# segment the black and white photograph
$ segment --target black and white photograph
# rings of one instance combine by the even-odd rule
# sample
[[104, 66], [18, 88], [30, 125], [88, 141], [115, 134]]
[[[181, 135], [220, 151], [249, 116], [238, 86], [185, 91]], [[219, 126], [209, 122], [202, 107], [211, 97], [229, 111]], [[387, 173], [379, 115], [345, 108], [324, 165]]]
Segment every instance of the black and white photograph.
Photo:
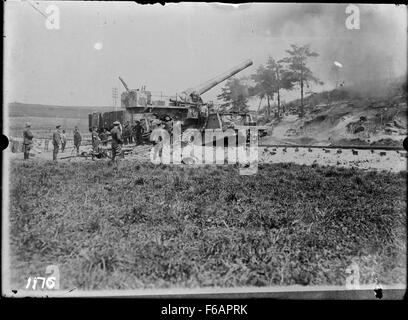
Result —
[[[407, 190], [407, 6], [394, 4], [302, 3], [216, 3], [194, 2], [144, 4], [108, 1], [10, 1], [4, 2], [3, 53], [3, 110], [2, 133], [9, 141], [2, 153], [2, 297], [190, 297], [275, 297], [289, 299], [402, 299], [406, 290], [407, 264], [406, 230]], [[246, 308], [241, 306], [181, 310], [166, 304], [160, 314], [247, 314]]]

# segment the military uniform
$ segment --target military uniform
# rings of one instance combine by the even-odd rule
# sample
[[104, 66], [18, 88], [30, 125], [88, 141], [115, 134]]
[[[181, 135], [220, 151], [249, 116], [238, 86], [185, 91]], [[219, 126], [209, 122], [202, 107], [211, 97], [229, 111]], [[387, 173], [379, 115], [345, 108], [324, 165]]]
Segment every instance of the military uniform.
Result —
[[91, 135], [93, 151], [92, 155], [92, 159], [94, 158], [94, 154], [97, 153], [99, 153], [99, 141], [100, 141], [98, 133], [96, 130], [93, 130]]
[[143, 129], [140, 123], [141, 122], [137, 122], [133, 129], [134, 134], [135, 138], [136, 145], [138, 145], [142, 143], [142, 133]]
[[53, 147], [54, 145], [53, 154], [53, 160], [55, 161], [57, 160], [57, 156], [59, 148], [61, 144], [61, 134], [58, 128], [54, 131], [53, 136]]
[[117, 156], [121, 155], [122, 151], [122, 143], [123, 145], [122, 135], [118, 125], [115, 125], [113, 129], [111, 130], [112, 144], [111, 142], [112, 150], [112, 162], [114, 162]]
[[100, 141], [98, 133], [95, 131], [97, 130], [93, 131], [91, 136], [92, 140], [92, 145], [94, 150], [96, 151], [97, 147], [98, 149], [99, 143], [99, 139]]
[[79, 153], [79, 148], [81, 144], [82, 138], [81, 134], [80, 133], [77, 128], [76, 128], [74, 132], [74, 147], [76, 148], [77, 152], [78, 155]]
[[66, 135], [63, 131], [63, 133], [61, 133], [61, 152], [63, 153], [65, 149], [67, 141]]
[[131, 143], [131, 130], [129, 125], [127, 124], [126, 124], [123, 130], [123, 138], [124, 144], [128, 144]]
[[99, 137], [103, 145], [103, 146], [107, 146], [107, 142], [108, 136], [106, 132], [104, 131], [100, 133]]
[[24, 160], [30, 159], [29, 158], [29, 153], [31, 149], [32, 145], [33, 134], [32, 133], [29, 126], [23, 131], [23, 144]]

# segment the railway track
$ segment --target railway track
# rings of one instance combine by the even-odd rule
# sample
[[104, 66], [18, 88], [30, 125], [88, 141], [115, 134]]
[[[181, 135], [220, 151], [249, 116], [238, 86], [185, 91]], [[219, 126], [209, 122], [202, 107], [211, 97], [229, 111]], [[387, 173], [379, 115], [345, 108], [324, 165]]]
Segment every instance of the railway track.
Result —
[[334, 154], [337, 156], [341, 156], [349, 154], [353, 156], [358, 156], [360, 155], [366, 157], [370, 155], [373, 156], [381, 156], [379, 157], [389, 156], [393, 154], [399, 157], [404, 158], [408, 158], [408, 154], [406, 150], [401, 146], [377, 146], [355, 145], [333, 145], [329, 146], [313, 145], [297, 145], [275, 144], [260, 144], [259, 147], [263, 149], [263, 153], [276, 154], [279, 150], [284, 154], [288, 152], [288, 149], [292, 149], [297, 153], [303, 152], [303, 154], [313, 154], [313, 151], [318, 154], [322, 154], [322, 150], [326, 154]]
[[378, 146], [356, 145], [336, 145], [338, 146], [331, 145], [327, 146], [315, 145], [303, 145], [281, 144], [267, 144], [263, 143], [258, 145], [260, 146], [258, 147], [277, 148], [297, 148], [320, 149], [341, 149], [364, 150], [378, 150], [401, 151], [405, 151], [405, 149], [401, 146]]
[[302, 165], [316, 165], [343, 167], [353, 167], [366, 170], [381, 170], [398, 172], [407, 170], [407, 162], [408, 154], [402, 146], [386, 146], [338, 145], [325, 146], [317, 145], [297, 145], [275, 144], [264, 144], [259, 144], [259, 157], [261, 163], [287, 163], [291, 162]]

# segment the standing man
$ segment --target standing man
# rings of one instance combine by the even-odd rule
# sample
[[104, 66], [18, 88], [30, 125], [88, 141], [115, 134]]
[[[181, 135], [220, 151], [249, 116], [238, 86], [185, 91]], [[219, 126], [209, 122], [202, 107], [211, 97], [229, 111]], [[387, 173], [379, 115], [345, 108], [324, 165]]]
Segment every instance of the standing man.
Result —
[[67, 141], [66, 134], [65, 135], [65, 130], [62, 130], [61, 139], [62, 146], [61, 151], [63, 153], [65, 149]]
[[56, 129], [53, 134], [53, 147], [54, 145], [53, 154], [53, 160], [56, 161], [57, 161], [57, 156], [59, 148], [61, 144], [61, 134], [60, 129], [61, 125], [57, 125], [56, 128]]
[[91, 134], [92, 140], [92, 145], [93, 149], [92, 156], [92, 160], [94, 159], [94, 155], [97, 153], [99, 153], [99, 145], [100, 139], [97, 131], [97, 127], [93, 127], [92, 136]]
[[172, 119], [168, 117], [165, 122], [164, 125], [164, 129], [167, 130], [170, 135], [172, 134], [173, 122], [173, 120]]
[[82, 138], [82, 137], [79, 131], [77, 126], [75, 126], [74, 132], [73, 137], [74, 135], [74, 147], [76, 148], [77, 152], [78, 155], [79, 153], [79, 148], [81, 144]]
[[134, 129], [134, 133], [135, 137], [136, 145], [140, 145], [142, 142], [142, 131], [143, 129], [139, 120], [136, 120], [136, 123]]
[[101, 141], [103, 146], [107, 146], [107, 143], [108, 137], [106, 128], [105, 127], [101, 133], [100, 133], [99, 137]]
[[122, 133], [123, 139], [124, 144], [129, 144], [130, 132], [129, 123], [127, 123], [129, 122], [125, 123], [123, 130], [123, 135]]
[[111, 141], [112, 151], [112, 163], [117, 163], [117, 156], [121, 155], [122, 151], [122, 143], [123, 145], [122, 135], [120, 127], [120, 122], [116, 121], [113, 123], [114, 127], [111, 131], [112, 143]]
[[32, 145], [33, 134], [32, 133], [30, 129], [31, 127], [31, 125], [28, 121], [26, 124], [26, 128], [23, 132], [23, 144], [24, 160], [28, 160], [29, 158], [29, 153], [31, 149]]

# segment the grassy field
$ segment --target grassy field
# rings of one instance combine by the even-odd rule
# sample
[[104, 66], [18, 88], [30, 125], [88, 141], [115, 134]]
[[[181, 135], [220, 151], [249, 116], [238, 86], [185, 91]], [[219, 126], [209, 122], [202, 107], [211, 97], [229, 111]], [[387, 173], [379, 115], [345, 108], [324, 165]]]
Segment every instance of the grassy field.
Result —
[[203, 167], [138, 165], [130, 162], [122, 162], [119, 172], [102, 161], [84, 164], [56, 163], [11, 163], [10, 216], [12, 283], [16, 289], [24, 288], [29, 275], [44, 274], [46, 265], [55, 264], [60, 268], [62, 288], [95, 289], [115, 289], [230, 286], [305, 285], [345, 285], [347, 267], [353, 262], [360, 266], [360, 284], [372, 284], [376, 276], [384, 284], [405, 283], [406, 224], [406, 172], [398, 174], [369, 172], [355, 170], [281, 164], [259, 166], [258, 175], [241, 177], [234, 166], [207, 166]]
[[24, 117], [28, 116], [37, 117], [49, 117], [74, 118], [81, 119], [83, 118], [88, 119], [88, 114], [97, 111], [103, 112], [108, 111], [112, 111], [114, 107], [104, 106], [67, 106], [49, 105], [33, 104], [13, 102], [8, 104], [9, 117]]
[[9, 135], [16, 137], [21, 137], [26, 122], [31, 122], [32, 127], [31, 128], [36, 138], [47, 138], [51, 137], [56, 125], [61, 123], [62, 129], [66, 130], [70, 137], [75, 126], [77, 126], [82, 133], [89, 133], [88, 122], [88, 115], [95, 111], [104, 112], [113, 110], [113, 107], [101, 106], [58, 106], [22, 103], [15, 102], [8, 105]]
[[56, 124], [61, 124], [62, 129], [66, 130], [68, 137], [72, 137], [75, 126], [78, 126], [79, 130], [84, 134], [89, 134], [88, 122], [87, 118], [80, 119], [76, 118], [64, 118], [58, 117], [54, 118], [50, 117], [8, 117], [9, 125], [9, 135], [13, 137], [22, 137], [22, 134], [25, 127], [26, 122], [30, 122], [32, 127], [31, 128], [35, 138], [51, 138], [53, 133], [56, 128]]

